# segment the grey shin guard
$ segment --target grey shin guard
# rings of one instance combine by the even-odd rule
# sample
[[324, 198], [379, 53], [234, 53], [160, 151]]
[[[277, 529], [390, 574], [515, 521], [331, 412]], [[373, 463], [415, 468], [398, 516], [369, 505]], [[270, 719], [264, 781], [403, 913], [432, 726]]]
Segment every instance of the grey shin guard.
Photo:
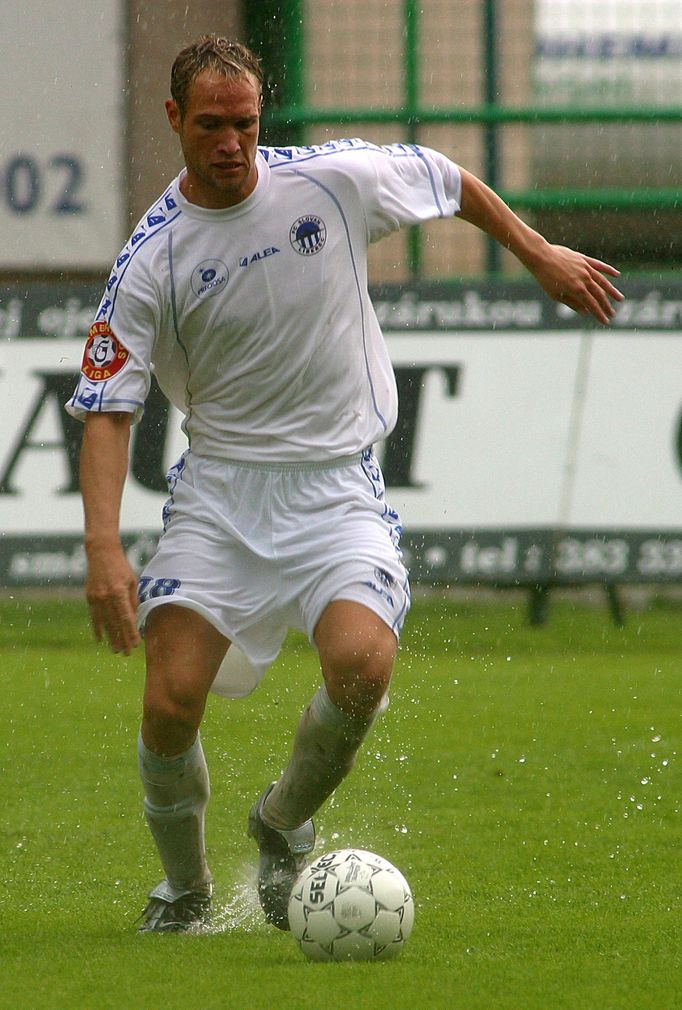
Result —
[[205, 857], [204, 828], [204, 815], [210, 792], [207, 767], [199, 738], [185, 753], [169, 758], [159, 756], [146, 747], [140, 735], [138, 742], [138, 763], [144, 790], [144, 810], [146, 819], [158, 849], [168, 882], [176, 890], [200, 890], [210, 888], [211, 876]]
[[348, 716], [333, 703], [324, 685], [318, 691], [302, 715], [297, 728], [291, 758], [283, 774], [268, 796], [263, 808], [263, 816], [269, 825], [280, 830], [296, 828], [310, 818], [331, 794], [351, 770], [358, 750], [369, 731], [377, 715], [386, 708], [386, 701], [369, 718], [359, 719]]

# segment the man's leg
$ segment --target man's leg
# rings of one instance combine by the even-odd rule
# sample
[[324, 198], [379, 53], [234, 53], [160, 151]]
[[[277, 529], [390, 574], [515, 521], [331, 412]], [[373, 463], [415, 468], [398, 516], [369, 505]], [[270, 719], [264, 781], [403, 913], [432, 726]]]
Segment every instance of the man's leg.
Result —
[[302, 715], [297, 728], [291, 758], [281, 778], [264, 792], [250, 812], [248, 833], [258, 842], [260, 851], [258, 885], [259, 899], [269, 922], [281, 929], [288, 929], [288, 900], [295, 880], [305, 865], [305, 857], [313, 848], [315, 837], [312, 816], [350, 771], [358, 749], [368, 732], [380, 708], [389, 684], [397, 648], [396, 638], [388, 626], [370, 609], [354, 602], [338, 600], [331, 603], [320, 618], [314, 636], [319, 651], [324, 683]]
[[319, 651], [324, 683], [303, 713], [297, 729], [291, 759], [282, 776], [267, 796], [262, 811], [267, 823], [280, 830], [298, 827], [312, 816], [351, 770], [358, 750], [374, 721], [388, 689], [397, 651], [397, 639], [386, 623], [370, 609], [356, 602], [338, 600], [332, 602], [324, 611], [315, 630], [314, 638]]
[[208, 773], [198, 733], [209, 689], [229, 643], [211, 624], [190, 609], [166, 603], [150, 612], [145, 631], [147, 668], [142, 724], [138, 746], [139, 767], [144, 789], [144, 811], [167, 877], [151, 894], [144, 929], [166, 931], [184, 928], [190, 923], [182, 920], [200, 919], [207, 910], [211, 891], [211, 875], [205, 858], [204, 815], [209, 796]]

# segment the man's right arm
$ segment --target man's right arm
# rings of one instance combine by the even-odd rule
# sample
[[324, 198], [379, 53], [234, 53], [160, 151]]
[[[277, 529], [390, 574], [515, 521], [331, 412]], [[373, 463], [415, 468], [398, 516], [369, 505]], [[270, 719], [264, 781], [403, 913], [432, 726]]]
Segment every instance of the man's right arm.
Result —
[[86, 585], [86, 595], [96, 639], [107, 638], [113, 651], [128, 655], [140, 641], [136, 620], [137, 596], [137, 579], [124, 553], [119, 534], [120, 508], [128, 466], [128, 451], [132, 414], [117, 412], [104, 412], [87, 415], [80, 456], [80, 478], [85, 520], [85, 544], [88, 566]]

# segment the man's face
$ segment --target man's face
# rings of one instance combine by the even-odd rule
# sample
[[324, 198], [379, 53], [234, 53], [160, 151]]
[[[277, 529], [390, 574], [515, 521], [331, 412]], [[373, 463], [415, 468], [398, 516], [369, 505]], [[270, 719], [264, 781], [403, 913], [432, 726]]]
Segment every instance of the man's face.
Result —
[[251, 194], [257, 183], [256, 157], [261, 105], [260, 91], [254, 79], [247, 73], [231, 79], [206, 70], [198, 76], [190, 87], [186, 109], [183, 117], [173, 99], [166, 102], [166, 109], [171, 128], [178, 134], [188, 172], [180, 185], [184, 196], [192, 202], [211, 209], [222, 209], [238, 204]]

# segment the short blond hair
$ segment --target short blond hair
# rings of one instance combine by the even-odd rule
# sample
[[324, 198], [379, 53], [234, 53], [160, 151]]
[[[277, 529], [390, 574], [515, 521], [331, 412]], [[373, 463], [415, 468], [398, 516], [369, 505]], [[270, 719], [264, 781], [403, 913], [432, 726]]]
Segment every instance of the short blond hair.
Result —
[[175, 59], [171, 69], [170, 87], [171, 95], [183, 117], [186, 110], [190, 88], [196, 77], [207, 69], [230, 78], [235, 78], [247, 74], [251, 75], [257, 83], [260, 93], [263, 86], [263, 74], [259, 59], [254, 53], [241, 43], [211, 34], [201, 36], [198, 40], [182, 49]]

